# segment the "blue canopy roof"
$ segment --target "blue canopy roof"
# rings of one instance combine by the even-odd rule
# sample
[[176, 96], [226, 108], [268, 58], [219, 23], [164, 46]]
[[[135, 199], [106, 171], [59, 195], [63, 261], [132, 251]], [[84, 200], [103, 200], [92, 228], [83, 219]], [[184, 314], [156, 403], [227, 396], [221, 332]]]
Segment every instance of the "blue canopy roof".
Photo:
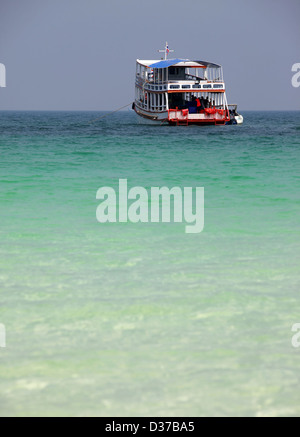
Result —
[[217, 64], [205, 61], [196, 60], [192, 60], [176, 58], [177, 59], [172, 59], [162, 60], [152, 64], [148, 67], [153, 68], [155, 68], [160, 69], [169, 67], [178, 63], [183, 62], [187, 63], [189, 62], [198, 64], [202, 66], [213, 68], [220, 68], [221, 66]]
[[157, 68], [159, 69], [166, 68], [175, 64], [186, 61], [187, 60], [176, 58], [178, 59], [171, 59], [159, 61], [149, 66], [152, 68]]

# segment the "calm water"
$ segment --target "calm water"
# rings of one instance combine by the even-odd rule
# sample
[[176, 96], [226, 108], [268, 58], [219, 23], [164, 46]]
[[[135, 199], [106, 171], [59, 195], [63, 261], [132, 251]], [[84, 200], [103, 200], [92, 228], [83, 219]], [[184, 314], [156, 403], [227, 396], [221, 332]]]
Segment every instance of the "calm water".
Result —
[[[0, 415], [143, 416], [300, 415], [300, 348], [292, 348], [292, 325], [300, 321], [299, 298], [300, 261], [299, 226], [300, 112], [245, 112], [243, 126], [207, 127], [177, 127], [140, 125], [130, 110], [90, 123], [100, 113], [34, 112], [0, 112], [0, 119], [0, 306], [0, 322], [6, 325], [6, 348], [0, 348]], [[148, 189], [152, 186], [203, 186], [205, 190], [205, 227], [201, 234], [185, 234], [183, 224], [147, 224], [141, 223], [101, 224], [96, 221], [96, 190], [102, 186], [117, 187], [119, 178], [127, 178], [129, 187], [139, 185]]]

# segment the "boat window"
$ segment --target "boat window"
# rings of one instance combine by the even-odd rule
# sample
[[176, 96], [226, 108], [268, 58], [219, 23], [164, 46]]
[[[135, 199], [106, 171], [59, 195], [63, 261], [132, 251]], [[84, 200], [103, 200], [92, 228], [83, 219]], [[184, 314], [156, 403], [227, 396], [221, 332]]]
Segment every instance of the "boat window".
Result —
[[170, 85], [170, 89], [178, 89], [181, 87], [178, 85]]
[[223, 88], [223, 85], [221, 84], [214, 84], [213, 88]]
[[182, 89], [186, 89], [190, 88], [190, 85], [182, 85]]
[[193, 88], [201, 88], [201, 85], [200, 84], [196, 84], [191, 87]]
[[211, 85], [203, 85], [203, 88], [211, 88]]

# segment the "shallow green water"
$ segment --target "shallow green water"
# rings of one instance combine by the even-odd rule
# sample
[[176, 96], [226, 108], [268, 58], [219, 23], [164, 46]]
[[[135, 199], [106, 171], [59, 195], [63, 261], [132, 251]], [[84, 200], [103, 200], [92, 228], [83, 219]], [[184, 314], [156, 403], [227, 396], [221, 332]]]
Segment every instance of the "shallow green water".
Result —
[[[0, 415], [143, 416], [300, 415], [300, 348], [292, 348], [292, 324], [300, 322], [299, 299], [299, 224], [300, 112], [245, 112], [243, 126], [207, 127], [176, 127], [139, 125], [131, 112], [124, 112], [90, 123], [99, 113], [25, 113], [1, 112], [0, 117], [0, 322], [6, 325], [6, 348], [0, 348]], [[200, 234], [185, 234], [183, 223], [118, 223], [101, 224], [96, 221], [96, 190], [102, 186], [117, 187], [120, 178], [128, 178], [128, 186], [205, 187], [205, 227]]]

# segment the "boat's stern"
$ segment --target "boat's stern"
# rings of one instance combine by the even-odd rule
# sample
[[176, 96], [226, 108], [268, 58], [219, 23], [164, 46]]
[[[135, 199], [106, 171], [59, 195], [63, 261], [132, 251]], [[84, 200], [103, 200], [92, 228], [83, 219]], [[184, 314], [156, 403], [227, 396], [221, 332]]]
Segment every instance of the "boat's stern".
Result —
[[187, 125], [191, 124], [202, 125], [224, 125], [230, 121], [230, 117], [229, 110], [224, 109], [210, 108], [206, 108], [198, 112], [200, 113], [190, 113], [188, 108], [184, 109], [170, 109], [168, 112], [168, 120], [169, 124], [176, 125]]

